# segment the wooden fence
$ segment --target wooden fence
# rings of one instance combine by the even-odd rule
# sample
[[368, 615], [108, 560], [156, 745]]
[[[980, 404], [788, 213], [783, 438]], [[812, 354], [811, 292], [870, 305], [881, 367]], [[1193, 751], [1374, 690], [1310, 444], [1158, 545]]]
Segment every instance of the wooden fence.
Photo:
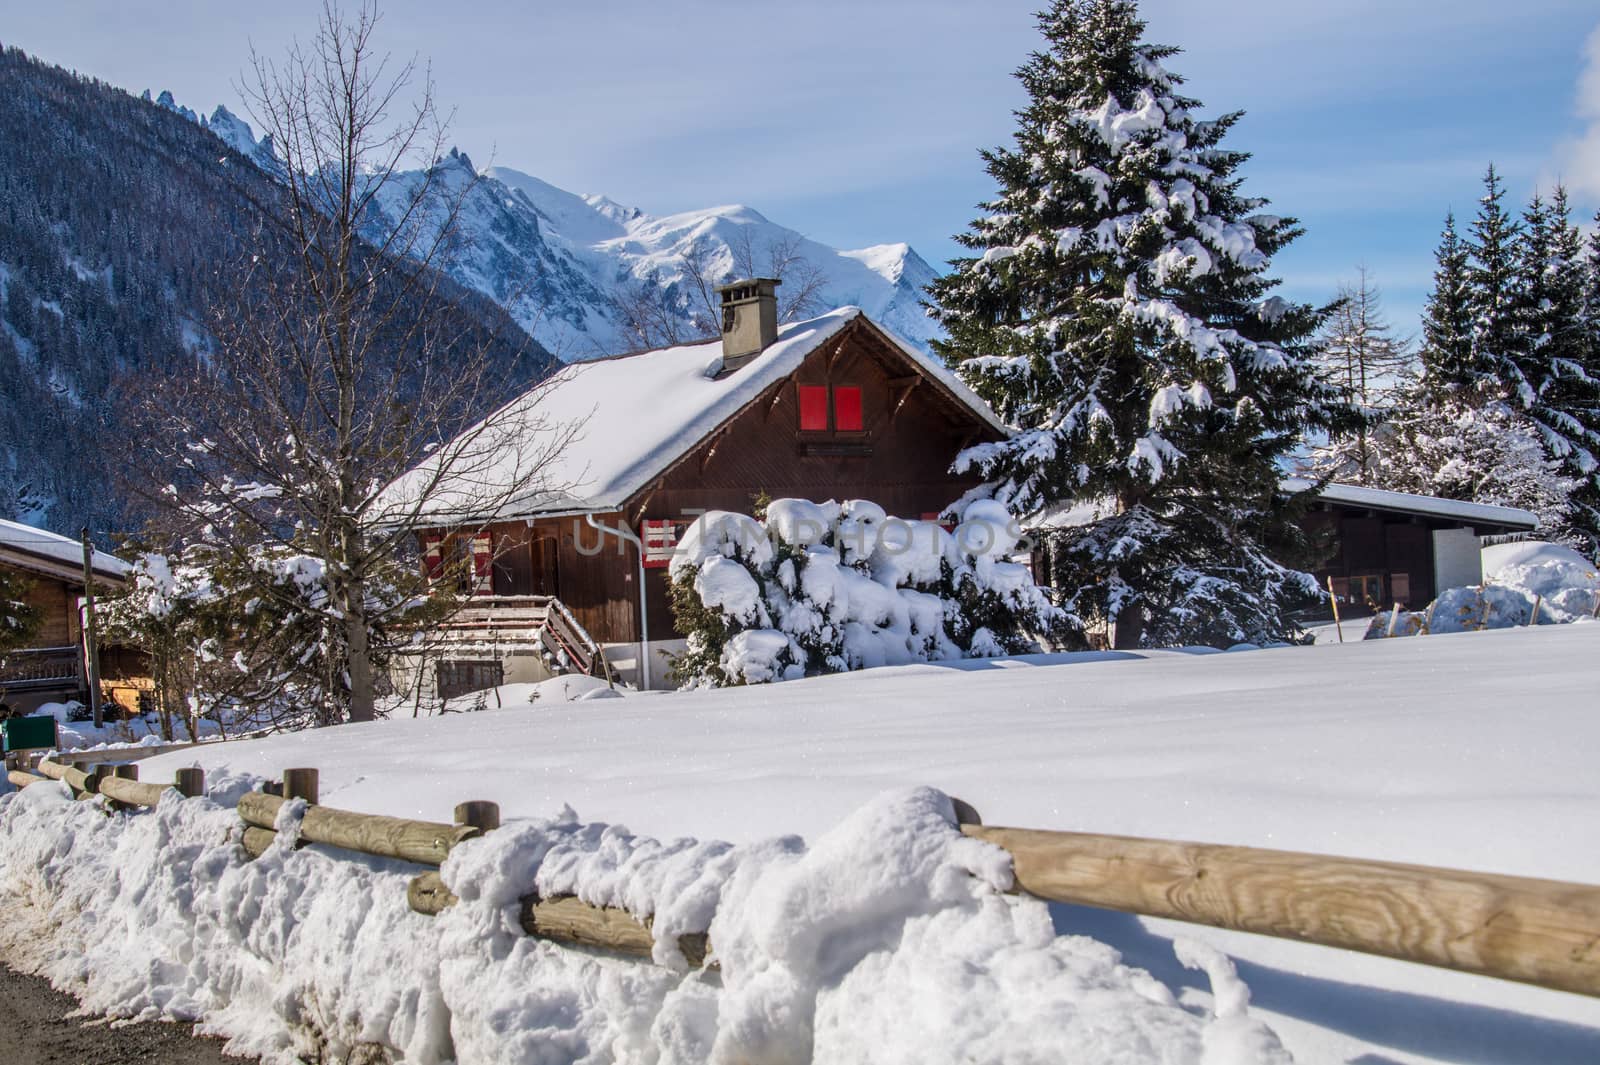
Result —
[[[1104, 908], [1308, 942], [1600, 997], [1600, 890], [1597, 886], [1270, 850], [1102, 835], [985, 826], [970, 805], [954, 803], [962, 833], [1001, 847], [1012, 856], [1016, 890], [1050, 901]], [[408, 901], [415, 912], [433, 916], [457, 902], [436, 871], [453, 847], [500, 826], [499, 808], [491, 802], [462, 802], [450, 824], [343, 811], [318, 805], [318, 771], [291, 768], [279, 783], [243, 796], [238, 805], [244, 851], [258, 857], [276, 842], [276, 818], [286, 801], [307, 801], [298, 840], [414, 863], [424, 867], [408, 886]], [[568, 898], [529, 896], [522, 903], [521, 924], [529, 935], [646, 958], [653, 952], [650, 919]], [[189, 797], [205, 794], [201, 770], [180, 770], [172, 784], [140, 782], [134, 765], [83, 769], [45, 760], [36, 773], [12, 769], [8, 778], [21, 788], [52, 778], [67, 783], [80, 798], [102, 795], [119, 807], [155, 806], [169, 788]], [[685, 935], [677, 943], [692, 967], [704, 965], [711, 948], [704, 935]]]

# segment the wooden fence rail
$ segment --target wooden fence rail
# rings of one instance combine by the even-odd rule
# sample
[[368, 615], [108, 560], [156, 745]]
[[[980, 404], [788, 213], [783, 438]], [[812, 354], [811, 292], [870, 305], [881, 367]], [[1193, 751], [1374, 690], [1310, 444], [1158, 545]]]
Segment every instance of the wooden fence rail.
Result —
[[[1258, 849], [1103, 835], [984, 826], [970, 805], [954, 801], [962, 833], [1001, 847], [1012, 856], [1016, 890], [1050, 901], [1084, 905], [1292, 939], [1600, 997], [1600, 886]], [[436, 871], [453, 847], [500, 826], [498, 806], [485, 802], [462, 803], [450, 824], [341, 811], [318, 805], [316, 770], [289, 770], [274, 791], [249, 793], [239, 801], [243, 849], [257, 858], [275, 843], [277, 815], [286, 801], [307, 800], [299, 839], [429, 866], [409, 884], [408, 901], [415, 912], [434, 916], [457, 902]], [[654, 942], [649, 919], [567, 897], [543, 898], [531, 894], [522, 901], [521, 924], [530, 935], [650, 958]], [[9, 779], [20, 787], [55, 778], [85, 795], [100, 794], [125, 805], [152, 806], [172, 787], [189, 796], [204, 794], [200, 770], [182, 770], [174, 784], [140, 783], [135, 765], [90, 773], [45, 760], [36, 775], [15, 769]], [[704, 935], [685, 935], [677, 944], [692, 966], [704, 965], [711, 948]]]
[[1042, 898], [1315, 943], [1600, 997], [1600, 887], [1543, 880], [1269, 850], [1101, 835], [964, 825], [963, 833], [1001, 847], [1012, 855], [1017, 889]]

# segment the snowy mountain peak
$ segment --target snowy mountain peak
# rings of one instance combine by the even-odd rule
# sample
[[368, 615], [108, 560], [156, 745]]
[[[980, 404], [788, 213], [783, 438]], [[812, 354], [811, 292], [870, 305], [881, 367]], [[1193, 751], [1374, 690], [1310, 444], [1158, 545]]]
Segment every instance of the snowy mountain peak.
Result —
[[[182, 116], [192, 121], [200, 121], [199, 116], [192, 110], [177, 104], [173, 95], [169, 90], [163, 90], [154, 102], [159, 106]], [[147, 89], [143, 95], [144, 99], [148, 100], [150, 95]]]
[[270, 138], [264, 138], [258, 142], [249, 123], [233, 114], [224, 107], [218, 105], [208, 120], [203, 120], [203, 124], [226, 143], [245, 156], [255, 158], [263, 153], [270, 158]]
[[938, 275], [931, 266], [906, 243], [898, 242], [840, 252], [845, 256], [855, 259], [890, 283], [898, 285], [903, 282], [920, 290]]
[[[575, 194], [512, 167], [493, 166], [478, 174], [468, 154], [454, 147], [435, 163], [435, 175], [453, 190], [472, 185], [459, 213], [460, 237], [441, 266], [456, 280], [504, 305], [516, 320], [548, 349], [570, 360], [685, 342], [705, 335], [718, 316], [706, 297], [710, 286], [738, 276], [780, 276], [787, 281], [779, 302], [791, 320], [852, 304], [913, 344], [925, 347], [939, 331], [920, 306], [935, 271], [904, 242], [847, 251], [832, 248], [774, 222], [748, 204], [727, 204], [657, 217], [599, 194]], [[268, 136], [257, 141], [249, 124], [220, 106], [207, 121], [180, 105], [165, 91], [157, 103], [192, 119], [268, 171], [280, 168]], [[395, 175], [374, 206], [370, 224], [375, 238], [405, 215], [405, 198], [423, 178], [417, 173]]]
[[541, 342], [570, 360], [685, 341], [700, 336], [717, 317], [705, 294], [709, 286], [740, 275], [786, 276], [789, 283], [780, 293], [792, 318], [853, 304], [912, 343], [925, 347], [938, 330], [920, 306], [935, 271], [904, 242], [842, 252], [785, 227], [746, 204], [726, 204], [657, 217], [598, 194], [575, 194], [522, 171], [498, 166], [487, 169], [473, 194], [479, 205], [463, 213], [464, 251], [447, 269], [459, 280], [500, 299]]

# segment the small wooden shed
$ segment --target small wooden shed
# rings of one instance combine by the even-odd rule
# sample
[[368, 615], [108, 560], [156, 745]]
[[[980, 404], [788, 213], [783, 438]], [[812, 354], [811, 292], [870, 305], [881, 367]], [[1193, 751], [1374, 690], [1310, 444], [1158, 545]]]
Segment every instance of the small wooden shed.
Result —
[[[1484, 537], [1536, 532], [1539, 520], [1530, 512], [1518, 509], [1336, 483], [1325, 486], [1303, 523], [1308, 530], [1330, 536], [1335, 554], [1316, 572], [1317, 579], [1341, 601], [1341, 609], [1358, 615], [1397, 604], [1414, 609], [1427, 604], [1445, 589], [1482, 583], [1481, 551]], [[1288, 487], [1306, 487], [1308, 483], [1290, 481]]]

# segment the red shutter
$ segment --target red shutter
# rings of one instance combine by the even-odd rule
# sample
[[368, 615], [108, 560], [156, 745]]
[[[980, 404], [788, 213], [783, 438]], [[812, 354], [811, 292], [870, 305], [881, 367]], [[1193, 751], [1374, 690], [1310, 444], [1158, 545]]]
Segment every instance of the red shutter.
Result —
[[641, 524], [640, 532], [643, 557], [643, 566], [647, 569], [668, 567], [675, 553], [677, 532], [674, 522], [669, 519], [644, 519]]
[[834, 409], [834, 423], [836, 431], [863, 431], [862, 398], [860, 386], [838, 386], [833, 389]]
[[430, 583], [439, 580], [444, 575], [444, 563], [442, 551], [443, 537], [435, 535], [422, 537], [423, 559], [426, 576]]
[[826, 386], [799, 385], [798, 389], [800, 416], [800, 430], [805, 431], [826, 431], [828, 427], [828, 390]]
[[472, 537], [471, 544], [474, 580], [472, 595], [490, 595], [493, 591], [492, 556], [492, 537], [486, 533]]

